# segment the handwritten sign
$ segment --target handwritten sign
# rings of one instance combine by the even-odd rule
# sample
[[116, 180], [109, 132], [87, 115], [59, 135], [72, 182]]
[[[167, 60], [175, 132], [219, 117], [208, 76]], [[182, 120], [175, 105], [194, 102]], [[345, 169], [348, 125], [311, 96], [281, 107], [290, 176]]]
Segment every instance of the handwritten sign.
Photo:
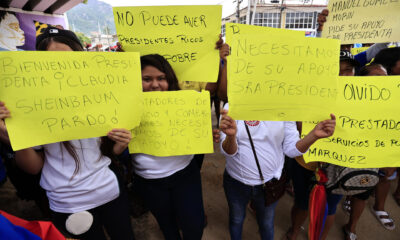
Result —
[[180, 91], [156, 92], [144, 92], [144, 113], [139, 127], [132, 130], [133, 138], [129, 146], [130, 153], [143, 153], [158, 156], [172, 156], [203, 153], [213, 153], [212, 129], [211, 120], [210, 96], [208, 91], [198, 92], [190, 90]]
[[356, 55], [367, 50], [369, 47], [361, 47], [359, 48], [351, 48], [351, 53], [352, 55]]
[[363, 43], [396, 42], [400, 40], [400, 0], [354, 0], [350, 1], [346, 0], [330, 0], [328, 5], [329, 15], [323, 29], [322, 37], [340, 39], [342, 44]]
[[[391, 76], [377, 77], [339, 77], [339, 94], [337, 100], [337, 106], [335, 112], [337, 120], [336, 130], [333, 136], [329, 138], [320, 140], [313, 144], [309, 150], [304, 156], [306, 162], [315, 161], [320, 161], [353, 168], [367, 168], [396, 167], [400, 166], [400, 113], [398, 110], [398, 104], [400, 100], [400, 76]], [[303, 132], [308, 133], [315, 125], [315, 123], [303, 123]]]
[[142, 100], [142, 91], [140, 61], [138, 53], [114, 53], [58, 52], [0, 52], [0, 100], [5, 102], [11, 113], [12, 117], [5, 120], [8, 129], [13, 149], [18, 150], [34, 146], [56, 142], [102, 136], [115, 127], [131, 129], [139, 125], [143, 107], [139, 104]]
[[237, 24], [227, 24], [227, 42], [232, 48], [228, 66], [228, 97], [230, 105], [230, 115], [237, 120], [269, 120], [276, 121], [287, 120], [291, 121], [308, 120], [321, 120], [329, 116], [337, 94], [336, 79], [339, 74], [339, 40], [307, 38], [302, 34], [294, 31]]
[[140, 52], [141, 55], [154, 54], [159, 54], [164, 56], [172, 66], [177, 75], [179, 81], [215, 82], [217, 81], [219, 66], [219, 52], [215, 49], [215, 45], [221, 30], [221, 18], [222, 6], [217, 5], [213, 6], [205, 6], [163, 6], [141, 7], [113, 7], [114, 17], [119, 42], [121, 42], [125, 51], [129, 51]]

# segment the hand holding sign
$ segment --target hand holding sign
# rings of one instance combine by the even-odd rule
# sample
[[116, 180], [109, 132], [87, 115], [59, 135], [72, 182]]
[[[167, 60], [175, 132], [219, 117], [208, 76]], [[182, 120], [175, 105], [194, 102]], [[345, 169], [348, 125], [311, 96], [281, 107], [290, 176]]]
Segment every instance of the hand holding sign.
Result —
[[[339, 82], [338, 86], [339, 92], [336, 104], [335, 113], [337, 117], [337, 126], [333, 136], [315, 143], [304, 156], [305, 162], [316, 161], [321, 161], [353, 168], [372, 168], [387, 167], [391, 166], [395, 167], [399, 166], [400, 140], [398, 132], [400, 131], [400, 114], [397, 108], [398, 103], [400, 100], [400, 92], [397, 87], [400, 82], [399, 76], [375, 76], [373, 77], [339, 77]], [[311, 131], [314, 127], [314, 123], [303, 122], [303, 132]]]
[[336, 118], [334, 114], [331, 114], [331, 120], [325, 120], [318, 123], [315, 127], [312, 132], [318, 139], [323, 138], [329, 137], [333, 135], [335, 129], [336, 123]]
[[211, 119], [210, 96], [208, 91], [199, 92], [189, 91], [156, 91], [144, 93], [144, 113], [139, 127], [132, 130], [133, 137], [129, 147], [130, 153], [143, 153], [158, 156], [172, 156], [193, 154], [206, 153], [212, 153], [213, 149]]
[[75, 139], [103, 136], [114, 127], [133, 128], [139, 124], [142, 112], [142, 106], [137, 104], [142, 100], [142, 91], [140, 63], [138, 53], [113, 53], [61, 52], [0, 52], [0, 69], [2, 73], [0, 80], [0, 99], [6, 101], [13, 117], [6, 119], [7, 126], [13, 149], [17, 150], [38, 145]]
[[10, 113], [10, 112], [7, 107], [6, 107], [4, 102], [0, 101], [0, 120], [4, 120], [5, 118], [9, 118], [11, 116]]

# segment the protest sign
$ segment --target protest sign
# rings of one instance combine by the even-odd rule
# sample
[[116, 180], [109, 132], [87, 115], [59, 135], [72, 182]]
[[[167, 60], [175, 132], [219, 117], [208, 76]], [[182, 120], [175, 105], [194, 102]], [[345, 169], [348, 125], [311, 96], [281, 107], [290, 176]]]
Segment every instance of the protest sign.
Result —
[[395, 42], [400, 40], [400, 0], [330, 0], [328, 5], [329, 15], [323, 29], [322, 34], [322, 38], [331, 38], [340, 39], [342, 44], [365, 43]]
[[[339, 77], [339, 91], [335, 113], [336, 117], [336, 127], [334, 135], [328, 138], [319, 140], [311, 146], [309, 150], [304, 156], [305, 162], [314, 161], [328, 162], [332, 164], [355, 168], [367, 168], [396, 167], [400, 166], [400, 113], [398, 110], [398, 104], [400, 100], [400, 76], [375, 76], [373, 77]], [[306, 134], [315, 126], [315, 123], [303, 123], [303, 133]]]
[[228, 97], [230, 105], [230, 116], [237, 120], [267, 120], [276, 121], [287, 120], [291, 121], [312, 120], [321, 120], [327, 118], [334, 104], [337, 92], [336, 87], [336, 79], [339, 74], [339, 40], [307, 38], [302, 34], [294, 31], [237, 24], [226, 24], [227, 41], [231, 48], [228, 67]]
[[0, 52], [0, 100], [5, 102], [11, 113], [12, 118], [7, 118], [6, 122], [13, 149], [16, 150], [49, 143], [78, 139], [103, 136], [113, 128], [122, 128], [131, 129], [139, 125], [143, 107], [139, 104], [142, 100], [142, 91], [140, 61], [138, 53], [122, 53], [53, 52], [37, 51], [39, 52]]
[[190, 90], [185, 91], [148, 92], [144, 92], [144, 113], [139, 127], [132, 130], [133, 137], [129, 147], [130, 153], [143, 153], [158, 156], [172, 156], [203, 153], [213, 153], [213, 147], [210, 101], [210, 96], [208, 91], [198, 92]]
[[177, 76], [179, 81], [216, 82], [218, 77], [219, 63], [219, 52], [214, 48], [221, 30], [221, 16], [222, 6], [206, 6], [166, 6], [132, 7], [113, 7], [114, 17], [118, 38], [122, 44], [125, 51], [133, 51], [140, 52], [141, 55], [154, 54], [159, 54], [165, 57], [172, 66]]

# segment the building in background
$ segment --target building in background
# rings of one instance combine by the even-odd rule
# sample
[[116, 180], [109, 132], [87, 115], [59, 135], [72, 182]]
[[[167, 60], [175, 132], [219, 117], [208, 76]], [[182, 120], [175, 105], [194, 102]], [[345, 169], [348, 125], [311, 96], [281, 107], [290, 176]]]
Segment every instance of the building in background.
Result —
[[[110, 47], [111, 49], [115, 46], [117, 41], [118, 41], [118, 38], [116, 34], [112, 35], [110, 34], [108, 35], [104, 34], [100, 34], [98, 32], [92, 33], [91, 32], [91, 36], [90, 36], [92, 48], [96, 48], [97, 45], [97, 49], [94, 50], [97, 51], [103, 51], [109, 48]], [[101, 47], [98, 46], [102, 45], [101, 46]]]
[[[243, 24], [250, 23], [250, 22], [254, 14], [254, 21], [253, 25], [280, 28], [292, 29], [294, 30], [305, 31], [307, 36], [315, 36], [316, 32], [318, 15], [323, 9], [327, 8], [327, 1], [325, 0], [270, 0], [256, 1], [257, 5], [255, 8], [255, 16], [254, 13], [254, 3], [248, 12], [248, 5], [240, 10], [240, 16], [239, 23]], [[225, 37], [225, 23], [230, 22], [236, 23], [237, 21], [236, 12], [231, 15], [222, 19], [222, 33]], [[248, 15], [250, 19], [247, 19]]]
[[75, 6], [84, 1], [85, 0], [0, 0], [0, 41], [4, 44], [0, 44], [2, 49], [9, 50], [35, 50], [36, 36], [42, 32], [40, 31], [49, 25], [58, 25], [68, 29], [68, 25], [64, 13]]

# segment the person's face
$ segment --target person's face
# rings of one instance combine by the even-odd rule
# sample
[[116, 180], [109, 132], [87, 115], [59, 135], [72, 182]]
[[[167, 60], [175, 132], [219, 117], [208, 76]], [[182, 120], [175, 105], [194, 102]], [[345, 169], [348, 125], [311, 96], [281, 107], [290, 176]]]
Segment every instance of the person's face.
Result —
[[341, 61], [340, 64], [340, 71], [339, 76], [354, 76], [355, 74], [355, 69], [353, 65], [347, 61]]
[[387, 72], [386, 69], [381, 66], [374, 68], [371, 70], [370, 71], [368, 75], [369, 76], [387, 76]]
[[16, 46], [21, 46], [25, 44], [25, 40], [24, 31], [20, 29], [19, 21], [18, 20], [14, 15], [10, 14], [6, 14], [4, 18], [0, 23], [0, 33], [1, 31], [0, 37], [2, 44], [3, 42], [4, 47], [6, 47], [10, 50], [16, 50]]
[[344, 44], [340, 46], [340, 50], [342, 50], [351, 51], [352, 45], [350, 44]]
[[168, 84], [165, 73], [164, 73], [160, 71], [156, 68], [152, 66], [146, 66], [142, 71], [142, 82], [143, 90], [144, 92], [155, 91], [167, 91], [168, 89]]
[[398, 60], [395, 65], [396, 66], [392, 67], [391, 71], [391, 75], [400, 75], [400, 60]]
[[73, 51], [68, 45], [61, 43], [52, 41], [49, 45], [47, 49], [47, 51]]

